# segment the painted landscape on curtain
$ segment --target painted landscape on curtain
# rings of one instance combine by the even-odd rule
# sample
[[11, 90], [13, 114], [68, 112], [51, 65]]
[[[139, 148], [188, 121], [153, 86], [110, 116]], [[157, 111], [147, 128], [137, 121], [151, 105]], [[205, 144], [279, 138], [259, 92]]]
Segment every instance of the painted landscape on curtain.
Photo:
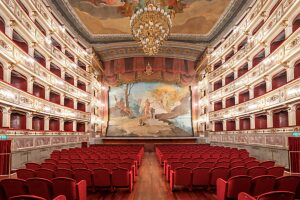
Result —
[[190, 88], [187, 86], [179, 86], [174, 84], [158, 83], [151, 83], [141, 82], [139, 83], [130, 83], [121, 85], [117, 87], [112, 87], [109, 92], [109, 125], [107, 131], [107, 136], [144, 137], [193, 136], [191, 113], [191, 109]]

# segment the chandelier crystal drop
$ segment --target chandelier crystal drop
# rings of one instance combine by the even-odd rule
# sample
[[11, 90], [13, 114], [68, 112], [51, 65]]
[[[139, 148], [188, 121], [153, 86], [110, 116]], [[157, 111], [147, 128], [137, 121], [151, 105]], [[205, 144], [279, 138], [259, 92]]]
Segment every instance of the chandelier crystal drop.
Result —
[[171, 12], [162, 8], [155, 4], [155, 1], [149, 0], [144, 8], [141, 8], [134, 13], [130, 20], [130, 25], [132, 34], [134, 39], [137, 40], [142, 47], [145, 54], [151, 56], [158, 54], [160, 46], [162, 46], [163, 42], [167, 39], [170, 34], [170, 31], [172, 26], [172, 22], [171, 18], [172, 14]]

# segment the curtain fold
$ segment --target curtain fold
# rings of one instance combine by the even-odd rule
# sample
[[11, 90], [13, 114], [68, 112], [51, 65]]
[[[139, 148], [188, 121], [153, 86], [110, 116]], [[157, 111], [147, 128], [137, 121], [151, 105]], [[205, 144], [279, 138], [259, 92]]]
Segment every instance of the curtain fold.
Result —
[[11, 152], [11, 140], [0, 140], [0, 175], [8, 175], [9, 171], [10, 155], [9, 155]]
[[295, 173], [299, 173], [300, 171], [300, 137], [289, 137], [288, 140], [289, 147], [289, 151], [299, 151], [297, 152], [290, 152], [290, 160], [291, 164], [290, 169], [291, 167], [291, 172]]

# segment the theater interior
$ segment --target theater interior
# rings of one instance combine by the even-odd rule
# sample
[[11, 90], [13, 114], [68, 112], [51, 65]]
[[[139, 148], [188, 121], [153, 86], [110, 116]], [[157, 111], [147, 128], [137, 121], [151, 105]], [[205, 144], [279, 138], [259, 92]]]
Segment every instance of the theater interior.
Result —
[[197, 200], [300, 200], [300, 0], [0, 0], [0, 200]]

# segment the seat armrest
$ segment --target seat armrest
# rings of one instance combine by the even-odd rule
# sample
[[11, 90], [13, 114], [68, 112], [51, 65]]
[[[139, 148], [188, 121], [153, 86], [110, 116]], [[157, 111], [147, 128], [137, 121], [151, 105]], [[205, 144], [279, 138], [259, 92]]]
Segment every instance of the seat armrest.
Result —
[[239, 193], [238, 198], [238, 200], [255, 200], [257, 199], [252, 196], [244, 192], [240, 192], [242, 193]]
[[85, 180], [82, 180], [78, 182], [77, 185], [77, 190], [78, 200], [86, 200], [87, 196], [87, 190], [86, 192], [87, 188], [87, 185]]
[[131, 193], [133, 189], [133, 175], [132, 171], [129, 171], [129, 189]]
[[218, 178], [216, 184], [217, 200], [226, 200], [227, 192], [227, 188], [228, 186], [227, 181], [224, 180], [220, 178]]
[[166, 173], [167, 164], [167, 160], [164, 160], [163, 163], [163, 170], [164, 168], [163, 173]]
[[174, 175], [175, 173], [172, 169], [170, 172], [170, 188], [172, 192], [174, 189], [174, 184], [175, 186], [174, 181]]
[[55, 200], [66, 200], [66, 197], [64, 195], [60, 195], [54, 198], [52, 199]]
[[169, 182], [169, 175], [171, 166], [168, 164], [166, 170], [165, 174], [167, 182], [168, 180]]

